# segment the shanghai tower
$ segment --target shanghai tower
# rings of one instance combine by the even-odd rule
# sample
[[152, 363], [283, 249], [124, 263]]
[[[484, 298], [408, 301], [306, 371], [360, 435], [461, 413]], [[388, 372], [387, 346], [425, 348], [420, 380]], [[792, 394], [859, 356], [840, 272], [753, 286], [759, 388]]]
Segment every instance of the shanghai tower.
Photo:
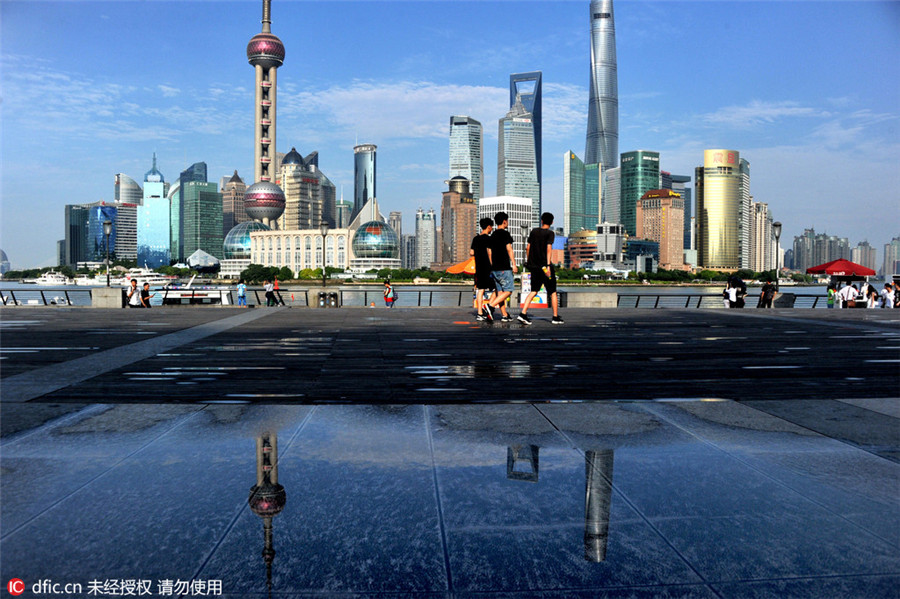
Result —
[[617, 68], [613, 0], [592, 0], [590, 7], [590, 30], [591, 52], [589, 110], [584, 164], [600, 163], [603, 170], [617, 167], [619, 162], [618, 143], [618, 109]]

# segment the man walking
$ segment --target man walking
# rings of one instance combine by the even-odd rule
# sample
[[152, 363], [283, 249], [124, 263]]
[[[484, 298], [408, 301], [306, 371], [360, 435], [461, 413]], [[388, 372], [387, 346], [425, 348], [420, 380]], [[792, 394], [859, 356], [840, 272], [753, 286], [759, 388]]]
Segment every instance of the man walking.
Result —
[[489, 308], [484, 302], [484, 292], [493, 288], [491, 248], [490, 235], [493, 228], [493, 221], [486, 217], [478, 221], [482, 232], [473, 238], [469, 255], [474, 257], [475, 265], [476, 311], [476, 319], [480, 321], [486, 320], [492, 321], [493, 317]]
[[502, 317], [500, 322], [511, 322], [513, 318], [509, 315], [506, 305], [506, 300], [511, 296], [514, 289], [514, 273], [518, 272], [513, 250], [513, 239], [508, 230], [508, 215], [501, 211], [496, 214], [494, 220], [496, 228], [490, 237], [490, 253], [492, 274], [497, 290], [488, 304], [489, 307], [499, 307]]
[[555, 236], [550, 228], [554, 219], [552, 213], [546, 212], [541, 215], [541, 227], [532, 229], [527, 240], [525, 266], [529, 271], [531, 279], [531, 290], [525, 299], [520, 313], [517, 320], [525, 325], [532, 325], [531, 319], [527, 314], [528, 307], [541, 288], [545, 288], [550, 299], [553, 315], [551, 324], [563, 324], [564, 320], [558, 315], [558, 304], [557, 283], [554, 266], [550, 262], [552, 246]]

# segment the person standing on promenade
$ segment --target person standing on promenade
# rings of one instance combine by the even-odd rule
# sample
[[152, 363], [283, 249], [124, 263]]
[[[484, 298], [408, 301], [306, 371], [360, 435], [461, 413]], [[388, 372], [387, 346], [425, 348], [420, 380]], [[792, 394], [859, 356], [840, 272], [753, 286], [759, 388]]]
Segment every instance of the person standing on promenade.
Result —
[[274, 285], [267, 280], [264, 280], [264, 287], [267, 307], [276, 306], [276, 303], [274, 295]]
[[855, 302], [858, 295], [858, 292], [855, 285], [850, 285], [848, 284], [840, 290], [838, 294], [841, 300], [842, 308], [851, 308], [855, 306], [851, 302]]
[[141, 307], [151, 309], [150, 298], [156, 295], [151, 293], [150, 292], [150, 287], [149, 283], [145, 282], [141, 291], [140, 294]]
[[529, 270], [531, 282], [531, 291], [524, 300], [520, 313], [517, 318], [523, 325], [532, 325], [531, 319], [527, 314], [528, 307], [541, 288], [545, 288], [548, 294], [553, 314], [551, 324], [563, 324], [564, 320], [558, 315], [558, 305], [557, 282], [554, 268], [550, 259], [553, 241], [556, 237], [550, 228], [554, 219], [552, 213], [546, 212], [541, 215], [541, 227], [532, 229], [527, 240], [525, 267]]
[[892, 283], [886, 283], [883, 290], [880, 293], [882, 300], [882, 309], [893, 309], [895, 301], [895, 292], [891, 284]]
[[238, 283], [237, 288], [238, 306], [247, 307], [246, 298], [246, 291], [247, 287], [242, 278]]
[[476, 320], [483, 320], [492, 321], [493, 317], [490, 309], [484, 301], [484, 293], [494, 287], [492, 275], [492, 253], [490, 236], [493, 229], [493, 220], [486, 217], [479, 220], [481, 233], [473, 238], [470, 248], [470, 256], [474, 257], [475, 264], [476, 312]]
[[760, 299], [758, 307], [771, 309], [773, 306], [773, 302], [775, 294], [775, 287], [770, 281], [766, 281], [762, 287]]
[[137, 308], [141, 307], [141, 303], [140, 292], [137, 286], [137, 281], [133, 277], [130, 281], [130, 286], [127, 291], [128, 304], [129, 308]]
[[506, 301], [512, 294], [514, 290], [514, 273], [518, 272], [513, 249], [513, 239], [508, 230], [508, 215], [504, 212], [498, 212], [495, 216], [494, 221], [496, 228], [490, 237], [490, 253], [492, 274], [497, 291], [488, 303], [489, 307], [499, 307], [502, 317], [500, 322], [511, 322], [512, 319], [507, 310]]
[[389, 280], [384, 280], [384, 296], [385, 306], [388, 308], [393, 308], [395, 303], [396, 295], [392, 286]]
[[834, 308], [836, 292], [834, 288], [833, 284], [829, 284], [826, 292], [827, 298], [827, 308], [832, 309]]

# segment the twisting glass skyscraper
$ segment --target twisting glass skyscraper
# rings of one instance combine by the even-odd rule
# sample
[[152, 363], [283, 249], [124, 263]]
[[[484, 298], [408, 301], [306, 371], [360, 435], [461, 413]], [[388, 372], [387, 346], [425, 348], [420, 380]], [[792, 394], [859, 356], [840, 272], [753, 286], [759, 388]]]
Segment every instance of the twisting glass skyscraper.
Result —
[[603, 170], [618, 166], [619, 155], [618, 146], [618, 111], [617, 68], [613, 0], [593, 0], [590, 5], [591, 66], [590, 71], [590, 91], [585, 156], [584, 163], [600, 163]]

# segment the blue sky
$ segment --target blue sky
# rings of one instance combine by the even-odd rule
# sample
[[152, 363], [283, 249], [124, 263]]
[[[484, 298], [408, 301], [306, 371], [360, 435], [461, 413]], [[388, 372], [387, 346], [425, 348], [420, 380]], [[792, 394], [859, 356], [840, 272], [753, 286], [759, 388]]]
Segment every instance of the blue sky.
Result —
[[[707, 148], [736, 149], [751, 163], [751, 193], [784, 224], [783, 247], [805, 228], [871, 242], [879, 251], [900, 229], [900, 2], [619, 1], [615, 5], [619, 80], [620, 152], [639, 149], [660, 151], [662, 169], [692, 176]], [[0, 4], [0, 67], [2, 135], [0, 194], [0, 244], [16, 269], [55, 263], [55, 242], [63, 237], [63, 205], [113, 199], [114, 173], [123, 172], [140, 182], [155, 150], [167, 181], [194, 162], [206, 161], [211, 182], [237, 171], [249, 184], [252, 177], [252, 69], [246, 62], [246, 42], [260, 30], [261, 0], [56, 2], [3, 0]], [[416, 207], [438, 208], [447, 177], [449, 116], [466, 113], [484, 123], [485, 193], [496, 192], [497, 121], [508, 109], [508, 76], [515, 72], [543, 70], [544, 114], [543, 206], [562, 219], [563, 153], [570, 148], [583, 157], [589, 74], [588, 1], [324, 1], [272, 0], [272, 30], [286, 45], [286, 59], [278, 74], [278, 151], [320, 152], [320, 168], [351, 197], [354, 143], [378, 144], [378, 200], [383, 212], [402, 210], [405, 232], [412, 232]]]

